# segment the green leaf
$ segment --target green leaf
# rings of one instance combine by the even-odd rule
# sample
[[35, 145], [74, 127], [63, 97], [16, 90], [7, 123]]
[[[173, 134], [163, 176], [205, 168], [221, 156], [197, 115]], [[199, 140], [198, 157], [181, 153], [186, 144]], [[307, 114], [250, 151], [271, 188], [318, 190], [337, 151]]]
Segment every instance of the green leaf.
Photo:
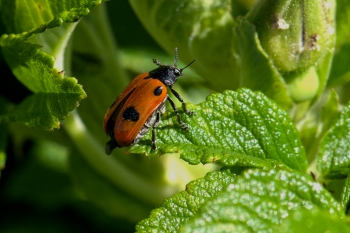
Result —
[[317, 159], [317, 168], [323, 177], [328, 178], [340, 178], [345, 177], [348, 175], [350, 164], [349, 148], [350, 144], [350, 133], [349, 135], [350, 127], [349, 121], [350, 117], [350, 105], [347, 105], [342, 111], [339, 119], [334, 126], [324, 137], [321, 142], [319, 151]]
[[161, 207], [152, 211], [149, 218], [142, 221], [136, 227], [139, 232], [152, 232], [156, 231], [179, 232], [267, 232], [279, 224], [292, 213], [296, 210], [312, 210], [317, 207], [323, 210], [327, 217], [333, 214], [339, 217], [344, 217], [340, 206], [324, 188], [319, 184], [312, 181], [311, 176], [302, 175], [298, 173], [291, 173], [283, 170], [279, 171], [274, 170], [268, 171], [254, 170], [250, 170], [241, 175], [236, 175], [229, 172], [229, 170], [211, 172], [205, 177], [192, 182], [187, 186], [186, 190], [170, 198], [166, 199]]
[[172, 197], [169, 198], [164, 201], [161, 207], [152, 211], [149, 218], [142, 221], [137, 224], [136, 228], [138, 232], [150, 232], [154, 231], [175, 232], [194, 215], [205, 202], [211, 198], [216, 196], [224, 187], [231, 183], [236, 179], [236, 175], [232, 173], [228, 170], [222, 172], [216, 171], [209, 173], [203, 178], [190, 182], [186, 187], [186, 191], [181, 192]]
[[[86, 94], [75, 78], [65, 76], [63, 69], [69, 69], [69, 67], [64, 67], [65, 59], [65, 50], [69, 39], [76, 24], [70, 24], [78, 21], [82, 17], [88, 14], [89, 10], [101, 2], [101, 0], [97, 1], [81, 1], [71, 2], [64, 5], [62, 2], [54, 4], [49, 4], [46, 2], [33, 2], [17, 1], [16, 8], [8, 2], [2, 10], [13, 10], [15, 14], [10, 17], [14, 22], [5, 17], [5, 21], [10, 24], [11, 31], [20, 32], [26, 30], [26, 32], [20, 34], [2, 35], [0, 42], [5, 59], [11, 68], [16, 77], [29, 89], [34, 93], [24, 101], [11, 112], [0, 117], [0, 121], [5, 122], [20, 122], [31, 127], [36, 127], [48, 130], [60, 127], [60, 122], [73, 110], [79, 105], [79, 101], [85, 98]], [[65, 70], [69, 73], [71, 70]]]
[[137, 145], [131, 148], [130, 152], [142, 154], [161, 154], [178, 152], [183, 159], [191, 164], [206, 163], [214, 162], [231, 155], [237, 161], [235, 165], [248, 166], [256, 166], [254, 157], [262, 159], [272, 159], [281, 162], [294, 169], [301, 171], [305, 171], [307, 166], [304, 150], [300, 142], [297, 131], [290, 119], [287, 113], [282, 110], [274, 103], [262, 94], [258, 92], [255, 93], [247, 89], [239, 89], [237, 92], [227, 91], [222, 94], [214, 94], [208, 97], [207, 101], [195, 106], [189, 104], [189, 109], [193, 110], [195, 114], [192, 118], [182, 113], [182, 118], [189, 127], [189, 131], [181, 130], [173, 113], [167, 115], [165, 120], [157, 127], [157, 144], [159, 148], [157, 151], [151, 151], [150, 134]]
[[286, 219], [284, 219], [281, 225], [274, 227], [275, 230], [273, 232], [279, 233], [281, 232], [288, 233], [292, 233], [296, 232], [301, 233], [320, 232], [324, 232], [341, 233], [350, 231], [349, 227], [344, 220], [333, 214], [330, 215], [328, 211], [324, 210], [315, 207], [310, 210], [306, 209], [299, 209], [290, 213]]
[[281, 223], [283, 219], [287, 217], [292, 210], [305, 209], [309, 211], [316, 207], [323, 209], [330, 214], [335, 214], [339, 217], [343, 217], [340, 206], [324, 188], [319, 184], [311, 181], [310, 177], [296, 173], [289, 173], [285, 171], [275, 171], [273, 170], [268, 172], [256, 170], [250, 170], [244, 174], [244, 176], [238, 178], [217, 196], [208, 200], [188, 223], [181, 228], [180, 232], [231, 232], [267, 232], [275, 226]]
[[7, 114], [0, 116], [0, 122], [20, 122], [30, 127], [36, 127], [47, 130], [52, 130], [55, 128], [60, 128], [61, 124], [60, 121], [67, 117], [70, 111], [74, 110], [80, 104], [77, 102], [84, 98], [85, 98], [85, 94], [81, 88], [80, 84], [76, 84], [76, 79], [64, 79], [64, 81], [69, 81], [65, 83], [72, 84], [71, 88], [77, 89], [77, 92], [55, 93], [39, 93], [28, 97], [17, 106], [16, 106], [14, 110]]

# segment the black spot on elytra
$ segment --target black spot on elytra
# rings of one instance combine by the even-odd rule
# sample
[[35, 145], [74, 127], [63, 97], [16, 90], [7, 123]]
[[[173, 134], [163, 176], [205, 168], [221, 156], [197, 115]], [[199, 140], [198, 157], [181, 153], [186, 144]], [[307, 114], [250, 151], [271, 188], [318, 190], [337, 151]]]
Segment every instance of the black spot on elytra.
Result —
[[163, 87], [162, 86], [158, 86], [158, 87], [154, 89], [154, 95], [157, 96], [161, 95], [162, 93]]
[[123, 113], [123, 118], [126, 120], [130, 120], [135, 122], [139, 120], [139, 114], [134, 107], [128, 107], [128, 109], [127, 107]]

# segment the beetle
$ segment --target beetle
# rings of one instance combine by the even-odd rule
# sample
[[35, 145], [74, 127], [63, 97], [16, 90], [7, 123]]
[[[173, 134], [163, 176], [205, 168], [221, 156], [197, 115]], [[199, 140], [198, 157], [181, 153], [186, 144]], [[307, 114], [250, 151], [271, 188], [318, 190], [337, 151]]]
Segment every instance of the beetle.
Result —
[[167, 86], [174, 95], [182, 104], [182, 108], [186, 114], [192, 116], [194, 112], [187, 110], [185, 103], [179, 93], [175, 91], [172, 87], [179, 77], [183, 76], [183, 70], [197, 60], [194, 60], [183, 68], [177, 68], [178, 54], [177, 48], [175, 48], [175, 52], [174, 65], [164, 65], [154, 58], [153, 61], [158, 67], [148, 72], [139, 75], [132, 80], [110, 107], [107, 111], [104, 118], [104, 129], [106, 133], [111, 139], [106, 143], [105, 152], [108, 156], [117, 146], [119, 148], [133, 145], [146, 135], [150, 128], [152, 128], [152, 149], [156, 151], [156, 136], [155, 131], [166, 109], [165, 102], [169, 101], [176, 115], [178, 122], [183, 129], [188, 130], [187, 125], [182, 121], [177, 108], [173, 100], [168, 95]]

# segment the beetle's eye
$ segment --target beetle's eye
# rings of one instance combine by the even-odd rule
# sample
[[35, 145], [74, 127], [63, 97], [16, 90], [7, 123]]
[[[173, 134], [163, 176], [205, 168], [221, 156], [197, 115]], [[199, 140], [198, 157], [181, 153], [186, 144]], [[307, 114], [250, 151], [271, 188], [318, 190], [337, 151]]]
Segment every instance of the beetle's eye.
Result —
[[181, 76], [182, 74], [181, 70], [176, 68], [175, 69], [174, 71], [176, 76]]

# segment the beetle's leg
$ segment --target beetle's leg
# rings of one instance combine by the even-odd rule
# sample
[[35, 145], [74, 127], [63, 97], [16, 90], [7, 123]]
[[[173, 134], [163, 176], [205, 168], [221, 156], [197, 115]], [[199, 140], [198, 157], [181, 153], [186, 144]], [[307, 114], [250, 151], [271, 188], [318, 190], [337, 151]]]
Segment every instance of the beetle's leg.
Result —
[[194, 113], [193, 111], [187, 110], [186, 105], [179, 93], [174, 90], [175, 89], [170, 88], [170, 89], [176, 98], [182, 103], [182, 107], [185, 113], [188, 115], [192, 116]]
[[160, 121], [161, 117], [161, 113], [158, 111], [156, 114], [156, 119], [152, 127], [152, 149], [155, 150], [157, 149], [156, 144], [156, 133], [155, 131]]
[[156, 59], [153, 59], [153, 63], [154, 63], [159, 66], [163, 66], [161, 65], [163, 64]]
[[171, 105], [174, 110], [175, 113], [177, 117], [177, 120], [183, 129], [188, 130], [188, 128], [186, 124], [182, 121], [177, 108], [176, 107], [173, 101], [169, 96], [168, 94], [167, 97], [167, 98]]

